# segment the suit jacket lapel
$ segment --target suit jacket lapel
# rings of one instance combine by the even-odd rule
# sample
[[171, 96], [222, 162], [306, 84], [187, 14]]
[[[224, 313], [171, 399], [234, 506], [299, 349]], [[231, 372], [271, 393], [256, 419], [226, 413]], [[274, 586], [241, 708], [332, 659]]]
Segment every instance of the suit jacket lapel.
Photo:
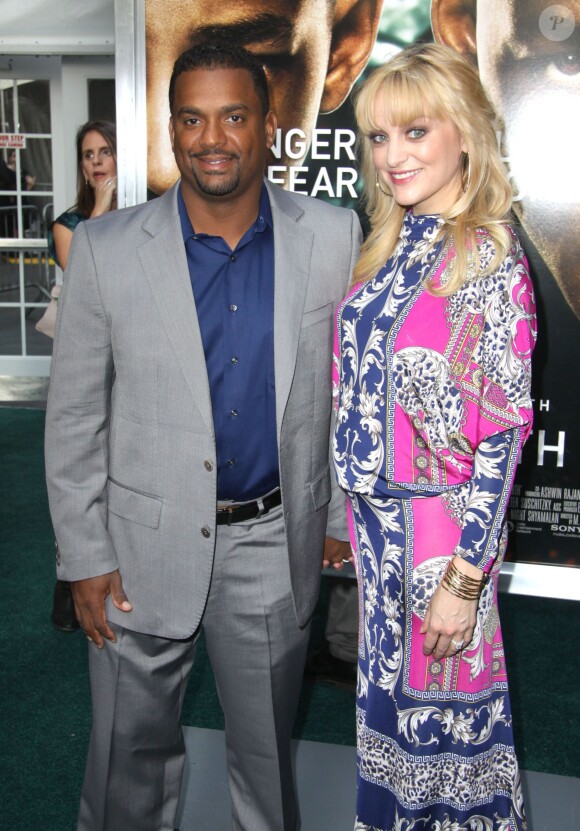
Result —
[[[209, 430], [213, 435], [213, 419], [204, 352], [189, 275], [177, 205], [177, 184], [156, 202], [156, 208], [145, 221], [143, 228], [152, 238], [139, 247], [138, 255], [177, 359], [196, 404]], [[298, 221], [303, 213], [296, 200], [288, 193], [266, 182], [271, 202], [274, 230], [275, 266], [274, 336], [277, 426], [278, 439], [280, 440], [281, 426], [293, 379], [303, 312], [310, 274], [313, 234], [311, 230], [301, 227]]]
[[311, 229], [301, 227], [298, 221], [304, 212], [291, 195], [267, 183], [273, 215], [275, 263], [274, 344], [277, 426], [278, 439], [280, 443], [281, 427], [289, 395], [296, 362], [298, 344], [310, 273], [313, 236]]
[[212, 435], [214, 431], [210, 392], [206, 368], [205, 357], [190, 280], [176, 199], [178, 184], [156, 201], [156, 209], [149, 216], [142, 227], [152, 238], [139, 247], [138, 254], [168, 336], [195, 403]]

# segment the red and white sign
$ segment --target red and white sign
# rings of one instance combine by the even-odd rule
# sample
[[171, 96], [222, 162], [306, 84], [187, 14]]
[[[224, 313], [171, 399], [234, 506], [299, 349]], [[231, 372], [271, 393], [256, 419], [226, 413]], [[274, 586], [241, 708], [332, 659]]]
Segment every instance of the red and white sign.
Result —
[[26, 139], [24, 134], [0, 133], [0, 148], [15, 148], [24, 149], [26, 146]]

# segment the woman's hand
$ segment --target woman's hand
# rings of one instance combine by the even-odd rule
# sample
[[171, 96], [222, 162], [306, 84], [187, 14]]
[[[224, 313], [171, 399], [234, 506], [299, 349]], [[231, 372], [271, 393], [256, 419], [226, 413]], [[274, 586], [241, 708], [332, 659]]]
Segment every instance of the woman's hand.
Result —
[[[471, 641], [475, 629], [478, 599], [466, 600], [453, 594], [440, 584], [434, 592], [428, 607], [420, 632], [425, 635], [423, 650], [424, 655], [432, 655], [437, 660], [452, 656], [467, 646]], [[453, 563], [457, 568], [468, 576], [479, 580], [482, 576], [482, 572], [472, 565], [455, 556]]]
[[101, 179], [94, 189], [95, 201], [95, 205], [90, 217], [99, 216], [112, 210], [116, 207], [117, 183], [117, 179], [115, 175]]

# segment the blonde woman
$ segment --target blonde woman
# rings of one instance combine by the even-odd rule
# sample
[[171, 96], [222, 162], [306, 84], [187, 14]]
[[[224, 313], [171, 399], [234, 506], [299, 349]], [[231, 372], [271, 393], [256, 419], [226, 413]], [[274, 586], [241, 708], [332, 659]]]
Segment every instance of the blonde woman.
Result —
[[337, 315], [335, 464], [340, 485], [347, 492], [351, 530], [360, 590], [360, 626], [357, 704], [358, 786], [356, 829], [378, 831], [514, 831], [526, 828], [513, 738], [505, 665], [497, 608], [497, 578], [506, 547], [505, 513], [521, 448], [531, 428], [530, 361], [536, 334], [534, 298], [526, 261], [509, 221], [510, 187], [498, 153], [493, 112], [474, 69], [453, 51], [437, 45], [419, 45], [403, 51], [369, 77], [357, 97], [356, 110], [371, 231], [355, 271], [355, 283]]

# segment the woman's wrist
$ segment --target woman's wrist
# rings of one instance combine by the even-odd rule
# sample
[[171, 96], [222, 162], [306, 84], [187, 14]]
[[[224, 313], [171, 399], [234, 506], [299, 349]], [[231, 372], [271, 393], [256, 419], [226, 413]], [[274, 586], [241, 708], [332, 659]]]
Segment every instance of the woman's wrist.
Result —
[[[478, 600], [488, 577], [482, 570], [477, 568], [471, 564], [461, 561], [461, 558], [454, 557], [449, 563], [441, 581], [441, 586], [447, 591], [455, 596], [465, 600]], [[459, 569], [456, 565], [457, 560], [460, 560]], [[467, 567], [469, 567], [469, 574]]]
[[91, 213], [90, 218], [95, 218], [109, 212], [114, 209], [112, 204], [107, 206], [97, 206], [96, 204]]
[[484, 576], [483, 570], [456, 554], [451, 561], [456, 569], [462, 574], [473, 579], [482, 580]]

